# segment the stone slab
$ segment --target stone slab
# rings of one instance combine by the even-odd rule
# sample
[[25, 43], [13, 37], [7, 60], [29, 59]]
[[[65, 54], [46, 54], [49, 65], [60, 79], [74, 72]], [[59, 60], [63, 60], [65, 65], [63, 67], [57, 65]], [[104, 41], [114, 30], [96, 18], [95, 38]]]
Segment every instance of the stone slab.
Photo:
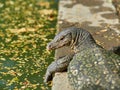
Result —
[[[67, 77], [67, 73], [65, 72], [61, 73], [56, 73], [54, 78], [53, 79], [53, 85], [52, 90], [73, 90], [71, 86], [70, 86], [67, 78], [65, 77]], [[55, 82], [54, 83], [54, 81], [55, 81]], [[61, 83], [61, 81], [62, 81], [62, 82]], [[57, 83], [56, 84], [56, 82], [57, 82]]]

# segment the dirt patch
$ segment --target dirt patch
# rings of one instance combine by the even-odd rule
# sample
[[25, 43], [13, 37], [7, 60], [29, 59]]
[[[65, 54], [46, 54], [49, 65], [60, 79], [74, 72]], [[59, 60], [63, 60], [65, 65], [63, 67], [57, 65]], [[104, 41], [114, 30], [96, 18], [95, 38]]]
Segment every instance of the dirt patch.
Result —
[[89, 6], [89, 7], [93, 6], [97, 6], [100, 5], [101, 6], [104, 2], [100, 0], [91, 0], [93, 1], [87, 0], [77, 0], [79, 4], [80, 3], [83, 4], [85, 6]]
[[93, 13], [101, 12], [110, 11], [114, 11], [112, 9], [108, 7], [102, 7], [104, 6], [97, 8], [91, 8], [90, 12], [91, 10], [91, 13], [95, 14]]
[[102, 14], [101, 16], [107, 19], [116, 19], [118, 17], [113, 13], [105, 13], [107, 14]]

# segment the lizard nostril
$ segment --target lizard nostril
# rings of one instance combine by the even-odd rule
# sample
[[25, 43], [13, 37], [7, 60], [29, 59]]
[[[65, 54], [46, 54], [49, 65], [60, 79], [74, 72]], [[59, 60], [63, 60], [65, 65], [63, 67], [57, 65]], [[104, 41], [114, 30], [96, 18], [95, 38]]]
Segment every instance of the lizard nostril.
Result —
[[47, 50], [50, 50], [52, 46], [51, 43], [48, 43], [47, 48]]

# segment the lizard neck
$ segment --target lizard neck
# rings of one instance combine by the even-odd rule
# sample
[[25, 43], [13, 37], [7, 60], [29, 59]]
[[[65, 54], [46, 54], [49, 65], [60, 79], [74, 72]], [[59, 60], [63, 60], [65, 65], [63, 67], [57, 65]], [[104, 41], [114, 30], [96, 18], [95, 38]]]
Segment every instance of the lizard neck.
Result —
[[82, 42], [78, 42], [78, 44], [74, 46], [74, 52], [77, 52], [85, 50], [91, 48], [91, 49], [97, 47], [97, 45], [95, 41], [95, 40], [92, 39], [88, 39]]

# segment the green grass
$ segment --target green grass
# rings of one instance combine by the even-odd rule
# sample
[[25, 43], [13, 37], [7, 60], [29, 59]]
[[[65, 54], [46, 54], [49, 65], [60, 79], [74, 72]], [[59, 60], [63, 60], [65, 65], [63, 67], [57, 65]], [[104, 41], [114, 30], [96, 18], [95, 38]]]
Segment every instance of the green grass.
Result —
[[57, 7], [58, 3], [53, 0], [5, 0], [1, 0], [0, 3], [0, 90], [49, 90], [50, 88], [49, 86], [44, 84], [43, 82], [43, 78], [45, 73], [45, 71], [48, 65], [53, 59], [53, 55], [53, 51], [51, 55], [46, 49], [46, 45], [54, 36], [56, 30], [57, 12]]

